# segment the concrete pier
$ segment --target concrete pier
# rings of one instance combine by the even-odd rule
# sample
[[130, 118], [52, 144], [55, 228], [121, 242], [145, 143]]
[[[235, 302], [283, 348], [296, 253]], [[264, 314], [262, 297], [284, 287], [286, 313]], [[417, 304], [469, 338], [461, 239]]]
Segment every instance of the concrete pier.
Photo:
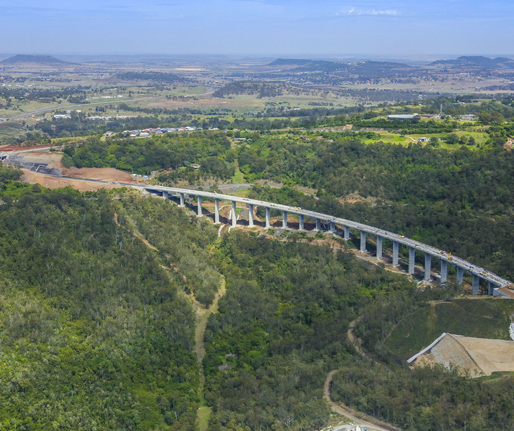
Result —
[[429, 281], [431, 278], [431, 255], [427, 253], [425, 255], [425, 272], [424, 279], [425, 281]]
[[198, 202], [197, 211], [198, 216], [202, 216], [202, 198], [209, 198], [215, 201], [214, 219], [215, 223], [220, 223], [220, 201], [232, 202], [232, 217], [229, 223], [234, 228], [237, 224], [237, 212], [236, 203], [249, 209], [248, 226], [253, 227], [255, 222], [253, 214], [255, 207], [261, 207], [266, 209], [266, 228], [271, 228], [271, 207], [282, 212], [282, 227], [287, 228], [287, 213], [298, 214], [300, 230], [305, 229], [305, 217], [315, 222], [317, 231], [327, 222], [327, 229], [332, 232], [337, 231], [337, 225], [344, 231], [343, 236], [345, 240], [350, 240], [350, 229], [360, 232], [360, 252], [367, 252], [366, 238], [367, 234], [375, 235], [377, 244], [376, 259], [383, 258], [383, 239], [393, 242], [393, 265], [399, 265], [399, 245], [409, 247], [409, 273], [413, 274], [415, 270], [415, 250], [423, 253], [425, 257], [425, 265], [424, 274], [425, 280], [431, 279], [431, 257], [437, 258], [441, 262], [440, 279], [441, 283], [447, 282], [448, 276], [448, 264], [455, 266], [457, 270], [457, 282], [462, 284], [464, 280], [464, 270], [473, 276], [473, 293], [480, 293], [480, 279], [487, 283], [488, 292], [494, 294], [496, 289], [509, 286], [513, 283], [457, 256], [451, 257], [451, 253], [436, 248], [390, 232], [352, 221], [326, 214], [280, 204], [198, 190], [150, 185], [133, 185], [136, 190], [145, 190], [154, 196], [179, 198], [179, 206], [186, 207], [186, 194], [188, 206], [195, 196]]
[[457, 267], [457, 283], [462, 285], [464, 276], [464, 272], [463, 268], [459, 267]]
[[381, 260], [383, 256], [383, 238], [379, 236], [378, 235], [376, 239], [377, 243], [376, 254], [376, 258], [379, 260]]
[[236, 207], [236, 203], [234, 200], [232, 203], [232, 227], [236, 227], [237, 225], [237, 218]]
[[202, 199], [199, 195], [197, 198], [197, 216], [200, 217], [202, 216]]
[[441, 266], [440, 279], [440, 283], [442, 284], [447, 282], [447, 261], [443, 260], [441, 260]]
[[494, 295], [494, 288], [496, 287], [493, 283], [489, 282], [488, 283], [488, 294], [490, 295]]
[[219, 224], [220, 222], [219, 204], [219, 199], [215, 199], [215, 224]]
[[392, 263], [395, 267], [399, 266], [399, 243], [397, 242], [393, 242], [393, 259]]
[[366, 252], [366, 232], [361, 231], [360, 234], [360, 251], [364, 253]]
[[474, 273], [472, 283], [472, 294], [474, 295], [478, 295], [479, 293], [479, 284], [480, 278], [476, 275]]
[[414, 274], [415, 270], [415, 248], [411, 247], [409, 249], [409, 259], [408, 270], [408, 274]]
[[249, 227], [254, 227], [254, 206], [253, 204], [249, 204], [248, 206], [249, 216]]

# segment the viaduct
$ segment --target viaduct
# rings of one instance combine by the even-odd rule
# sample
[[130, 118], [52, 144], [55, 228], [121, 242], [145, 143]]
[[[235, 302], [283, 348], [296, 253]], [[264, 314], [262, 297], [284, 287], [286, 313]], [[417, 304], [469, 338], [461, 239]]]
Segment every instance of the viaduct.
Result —
[[220, 224], [220, 214], [219, 207], [220, 201], [228, 201], [232, 203], [231, 222], [232, 227], [237, 226], [236, 203], [248, 205], [249, 214], [248, 221], [249, 228], [254, 226], [254, 207], [264, 207], [266, 212], [265, 225], [266, 229], [271, 227], [271, 210], [274, 209], [282, 212], [282, 228], [288, 228], [287, 214], [293, 214], [299, 217], [299, 230], [305, 230], [305, 217], [315, 222], [316, 230], [320, 230], [322, 223], [327, 224], [329, 230], [335, 233], [338, 226], [343, 233], [345, 241], [350, 239], [350, 229], [358, 230], [360, 237], [360, 251], [366, 253], [367, 234], [376, 237], [376, 258], [380, 260], [383, 256], [383, 239], [392, 241], [393, 250], [392, 261], [394, 266], [399, 266], [399, 255], [400, 245], [409, 248], [408, 274], [414, 274], [416, 252], [424, 254], [424, 280], [429, 281], [431, 277], [432, 258], [440, 259], [440, 283], [446, 283], [448, 278], [448, 265], [455, 266], [457, 282], [462, 284], [465, 272], [472, 274], [472, 293], [477, 295], [479, 291], [480, 280], [484, 280], [487, 284], [489, 295], [503, 296], [499, 289], [512, 285], [512, 282], [456, 256], [452, 256], [445, 252], [436, 248], [400, 235], [363, 224], [317, 212], [289, 206], [262, 201], [203, 191], [160, 186], [135, 186], [131, 184], [124, 184], [132, 187], [162, 196], [168, 200], [173, 197], [178, 198], [180, 206], [185, 206], [185, 196], [196, 197], [198, 216], [202, 216], [202, 198], [209, 198], [214, 199], [215, 205], [214, 220], [215, 224]]

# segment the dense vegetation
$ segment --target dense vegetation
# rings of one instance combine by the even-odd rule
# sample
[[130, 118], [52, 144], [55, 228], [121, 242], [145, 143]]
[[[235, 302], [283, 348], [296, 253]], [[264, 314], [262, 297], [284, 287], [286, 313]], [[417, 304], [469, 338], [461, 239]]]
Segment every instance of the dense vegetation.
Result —
[[[63, 162], [66, 166], [73, 165], [79, 167], [113, 167], [141, 174], [147, 174], [156, 170], [171, 169], [175, 171], [167, 175], [174, 179], [183, 179], [188, 177], [188, 173], [195, 170], [191, 169], [178, 169], [185, 168], [193, 164], [201, 164], [199, 175], [207, 178], [211, 177], [227, 179], [234, 175], [233, 157], [230, 152], [230, 143], [226, 137], [218, 133], [211, 133], [203, 132], [192, 135], [186, 134], [174, 134], [152, 139], [101, 141], [97, 139], [89, 139], [82, 145], [78, 147], [66, 147]], [[165, 182], [167, 178], [165, 175], [161, 180]]]
[[[183, 288], [181, 278], [167, 273], [146, 246], [125, 229], [117, 226], [114, 218], [115, 204], [104, 191], [83, 196], [72, 190], [48, 190], [13, 182], [16, 172], [1, 168], [2, 185], [0, 212], [0, 292], [2, 299], [0, 322], [2, 328], [0, 422], [2, 428], [25, 430], [69, 429], [78, 430], [193, 430], [196, 411], [197, 365], [192, 351], [194, 318], [190, 305], [179, 293]], [[180, 232], [185, 237], [197, 230], [190, 224]]]
[[334, 377], [332, 391], [334, 399], [399, 426], [408, 431], [456, 430], [481, 431], [486, 429], [503, 430], [514, 430], [514, 398], [508, 395], [514, 390], [514, 376], [498, 377], [491, 379], [469, 380], [453, 372], [444, 371], [439, 368], [420, 368], [413, 370], [398, 367], [390, 368], [383, 366], [369, 366], [369, 362], [358, 361], [343, 368]]
[[[453, 429], [514, 429], [513, 404], [507, 395], [513, 387], [513, 378], [471, 380], [438, 368], [412, 371], [404, 367], [405, 346], [397, 342], [414, 324], [409, 319], [422, 320], [432, 300], [450, 300], [458, 291], [454, 285], [422, 291], [404, 277], [355, 259], [343, 241], [310, 243], [296, 235], [273, 239], [254, 233], [234, 231], [218, 240], [215, 227], [162, 200], [143, 198], [121, 190], [114, 201], [107, 192], [81, 194], [68, 189], [52, 191], [16, 182], [21, 172], [0, 167], [0, 260], [2, 305], [0, 315], [2, 330], [0, 424], [7, 429], [35, 430], [62, 429], [193, 430], [201, 396], [198, 392], [198, 368], [193, 352], [194, 313], [186, 295], [192, 294], [201, 307], [211, 304], [222, 274], [226, 278], [227, 295], [219, 302], [219, 313], [210, 317], [206, 333], [205, 399], [213, 409], [209, 428], [215, 431], [316, 430], [326, 424], [330, 412], [322, 397], [323, 383], [329, 370], [337, 369], [332, 390], [332, 398], [410, 430]], [[391, 211], [391, 223], [405, 223], [396, 207], [404, 206], [407, 198], [387, 184], [380, 191], [393, 193], [394, 201], [342, 205], [326, 192], [317, 200], [289, 188], [254, 187], [252, 196], [366, 218], [374, 211]], [[378, 156], [359, 143], [343, 141], [334, 156], [359, 171], [358, 159], [371, 164]], [[453, 313], [457, 319], [480, 308], [481, 315], [507, 322], [508, 306], [479, 306], [480, 301], [458, 301], [439, 305], [464, 310]], [[363, 348], [383, 365], [373, 365], [356, 353], [346, 336], [350, 322], [361, 315], [354, 333], [361, 339]], [[431, 162], [444, 172], [445, 161], [422, 153], [430, 150], [413, 147], [392, 154], [408, 153], [414, 167]], [[483, 206], [470, 199], [467, 209], [478, 215], [487, 208], [497, 221], [508, 213], [502, 202]], [[409, 205], [430, 208], [438, 203], [427, 193], [415, 196]], [[473, 165], [481, 153], [466, 154], [460, 165]], [[91, 153], [114, 144], [90, 141]], [[208, 142], [198, 141], [191, 151], [207, 151]], [[511, 161], [499, 152], [489, 152], [497, 161], [504, 157], [506, 169]], [[463, 245], [476, 254], [479, 246], [470, 239]], [[472, 336], [490, 331], [475, 323]], [[386, 161], [389, 152], [377, 145], [380, 157]], [[440, 317], [453, 325], [448, 312]], [[487, 178], [475, 167], [476, 176]]]
[[350, 321], [356, 317], [360, 307], [378, 296], [396, 291], [410, 291], [413, 285], [404, 278], [355, 260], [349, 252], [335, 252], [328, 247], [310, 245], [306, 243], [282, 242], [236, 232], [224, 237], [219, 249], [221, 269], [227, 280], [227, 293], [221, 302], [219, 315], [211, 317], [206, 335], [207, 345], [207, 356], [204, 361], [207, 380], [206, 398], [214, 407], [212, 430], [317, 430], [328, 419], [328, 408], [322, 401], [322, 387], [328, 371], [352, 360], [353, 350], [345, 336]]
[[[514, 387], [514, 375], [497, 375], [471, 380], [459, 374], [458, 370], [445, 370], [442, 366], [410, 369], [405, 366], [404, 357], [422, 342], [431, 341], [442, 332], [458, 329], [458, 333], [473, 336], [488, 336], [504, 338], [506, 333], [499, 334], [485, 320], [504, 325], [503, 332], [507, 331], [513, 306], [510, 302], [494, 301], [459, 300], [452, 302], [439, 303], [438, 321], [422, 321], [431, 307], [427, 300], [431, 297], [435, 299], [434, 292], [418, 292], [413, 295], [406, 295], [401, 291], [370, 304], [364, 309], [356, 331], [368, 353], [381, 360], [381, 364], [370, 366], [367, 360], [358, 360], [351, 364], [345, 364], [334, 377], [332, 388], [333, 399], [408, 430], [472, 430], [495, 429], [514, 430], [514, 402], [512, 397], [506, 396]], [[418, 336], [422, 340], [414, 340], [410, 337], [404, 338], [409, 327], [414, 337]], [[412, 326], [412, 318], [418, 320], [419, 325]], [[482, 322], [476, 318], [479, 314]]]

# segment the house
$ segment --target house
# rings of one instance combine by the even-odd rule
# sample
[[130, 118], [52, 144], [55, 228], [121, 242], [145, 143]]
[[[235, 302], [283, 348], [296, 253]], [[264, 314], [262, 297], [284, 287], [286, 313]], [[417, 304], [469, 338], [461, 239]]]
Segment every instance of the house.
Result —
[[430, 140], [430, 138], [426, 137], [420, 137], [416, 140], [421, 143], [425, 142], [429, 142]]
[[472, 114], [468, 114], [460, 116], [460, 121], [476, 121], [477, 119], [476, 115]]

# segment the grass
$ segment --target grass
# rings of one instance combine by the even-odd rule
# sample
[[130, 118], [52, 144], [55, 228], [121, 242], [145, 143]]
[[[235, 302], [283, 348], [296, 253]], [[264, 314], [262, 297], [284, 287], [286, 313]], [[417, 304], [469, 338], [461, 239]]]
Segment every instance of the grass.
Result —
[[197, 416], [198, 431], [205, 431], [208, 429], [208, 425], [210, 417], [212, 412], [212, 407], [203, 406], [198, 409]]
[[[418, 138], [423, 137], [431, 138], [432, 137], [436, 137], [440, 139], [438, 148], [450, 150], [455, 150], [460, 149], [461, 145], [460, 144], [454, 145], [449, 145], [444, 142], [447, 134], [411, 134], [404, 136], [397, 134], [382, 132], [376, 132], [380, 134], [380, 139], [370, 139], [364, 140], [364, 143], [370, 144], [382, 141], [383, 143], [398, 144], [405, 146], [408, 146], [409, 144], [417, 142]], [[459, 137], [463, 136], [475, 138], [476, 146], [468, 146], [469, 149], [473, 150], [477, 150], [481, 145], [485, 143], [488, 138], [487, 133], [474, 131], [454, 131]]]
[[238, 166], [236, 166], [234, 175], [231, 179], [231, 182], [234, 184], [242, 184], [246, 183], [244, 176], [244, 175], [240, 170]]
[[510, 340], [509, 329], [514, 308], [514, 301], [483, 299], [485, 300], [463, 299], [450, 302], [440, 303], [417, 311], [403, 319], [386, 340], [385, 347], [402, 357], [407, 359], [431, 343], [444, 332], [473, 337]]

